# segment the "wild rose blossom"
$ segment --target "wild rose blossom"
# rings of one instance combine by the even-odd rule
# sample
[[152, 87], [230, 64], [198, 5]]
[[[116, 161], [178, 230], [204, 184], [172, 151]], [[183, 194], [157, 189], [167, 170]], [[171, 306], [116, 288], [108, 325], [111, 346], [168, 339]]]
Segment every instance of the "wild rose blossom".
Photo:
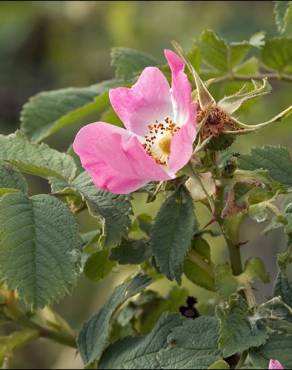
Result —
[[121, 87], [110, 90], [109, 95], [110, 101], [114, 110], [125, 125], [125, 129], [103, 122], [92, 123], [82, 128], [76, 136], [73, 146], [75, 152], [79, 155], [83, 167], [89, 174], [97, 187], [114, 193], [125, 194], [136, 190], [151, 181], [163, 181], [175, 178], [177, 172], [189, 162], [193, 151], [193, 143], [196, 137], [196, 108], [191, 96], [192, 92], [190, 83], [184, 71], [185, 64], [178, 55], [168, 49], [164, 53], [170, 67], [172, 75], [172, 84], [171, 88], [163, 73], [156, 67], [148, 67], [144, 69], [138, 80], [131, 88]]
[[276, 360], [272, 359], [271, 359], [269, 363], [269, 369], [284, 369], [284, 368], [280, 362]]

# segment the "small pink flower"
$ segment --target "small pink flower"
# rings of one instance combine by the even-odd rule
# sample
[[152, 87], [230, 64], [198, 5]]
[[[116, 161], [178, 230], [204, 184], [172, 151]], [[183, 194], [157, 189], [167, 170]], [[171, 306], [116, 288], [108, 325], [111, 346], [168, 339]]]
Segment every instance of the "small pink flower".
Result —
[[269, 363], [269, 369], [284, 369], [284, 368], [280, 362], [276, 360], [271, 359]]
[[171, 88], [162, 72], [157, 67], [148, 67], [144, 69], [136, 83], [130, 88], [123, 87], [110, 90], [109, 95], [113, 108], [126, 127], [126, 130], [103, 122], [92, 123], [82, 128], [77, 135], [73, 144], [74, 150], [79, 156], [83, 167], [89, 174], [97, 187], [114, 193], [125, 194], [136, 190], [151, 181], [163, 181], [175, 178], [175, 173], [188, 163], [193, 151], [193, 143], [196, 137], [196, 111], [191, 95], [191, 86], [184, 71], [184, 63], [175, 53], [169, 50], [165, 50], [165, 55], [172, 73], [172, 84]]

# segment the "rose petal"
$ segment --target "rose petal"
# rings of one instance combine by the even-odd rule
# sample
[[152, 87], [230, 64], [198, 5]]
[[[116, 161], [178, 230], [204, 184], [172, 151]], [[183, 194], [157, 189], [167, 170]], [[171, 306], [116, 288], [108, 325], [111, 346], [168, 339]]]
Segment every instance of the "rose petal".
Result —
[[196, 124], [195, 115], [196, 109], [194, 105], [192, 105], [193, 113], [190, 114], [192, 118], [187, 121], [185, 125], [181, 127], [181, 128], [174, 136], [171, 143], [171, 151], [169, 161], [169, 167], [172, 172], [175, 173], [187, 164], [191, 157], [193, 152], [193, 143], [196, 137]]
[[114, 193], [123, 194], [129, 193], [136, 190], [145, 184], [150, 181], [163, 181], [171, 178], [146, 152], [136, 136], [124, 129], [102, 122], [98, 122], [87, 125], [80, 130], [75, 139], [73, 146], [74, 150], [80, 157], [83, 168], [89, 173], [97, 187]]
[[138, 80], [131, 88], [127, 88], [123, 87], [110, 90], [109, 95], [111, 103], [115, 111], [124, 124], [127, 129], [138, 135], [144, 136], [148, 130], [148, 125], [155, 122], [156, 120], [161, 121], [168, 117], [173, 118], [172, 103], [171, 101], [170, 88], [167, 80], [161, 71], [155, 67], [146, 67], [143, 71]]
[[269, 363], [269, 369], [284, 369], [284, 368], [281, 363], [277, 360], [275, 360], [271, 359]]
[[185, 66], [183, 61], [177, 54], [170, 50], [165, 50], [164, 53], [170, 67], [172, 74], [172, 89], [171, 91], [173, 100], [174, 120], [179, 126], [183, 126], [191, 117], [193, 113], [192, 102], [192, 90], [191, 85], [184, 71]]

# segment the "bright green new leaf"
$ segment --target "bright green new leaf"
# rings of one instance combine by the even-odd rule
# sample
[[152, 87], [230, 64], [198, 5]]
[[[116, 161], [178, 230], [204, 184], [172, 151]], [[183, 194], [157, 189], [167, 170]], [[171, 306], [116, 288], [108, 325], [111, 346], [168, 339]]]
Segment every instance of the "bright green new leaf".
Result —
[[163, 204], [156, 217], [151, 231], [150, 244], [156, 262], [161, 273], [165, 274], [170, 280], [175, 280], [180, 281], [183, 270], [183, 264], [186, 255], [191, 246], [191, 242], [197, 223], [195, 218], [192, 198], [189, 193], [184, 187], [181, 187], [169, 196]]
[[95, 361], [99, 361], [103, 352], [109, 344], [109, 340], [111, 328], [112, 317], [121, 306], [124, 303], [130, 298], [144, 290], [150, 283], [151, 279], [144, 275], [139, 274], [116, 288], [108, 302], [103, 307], [103, 308], [86, 323], [84, 325], [78, 337], [78, 347], [84, 363], [87, 366]]
[[288, 74], [292, 74], [292, 38], [278, 37], [280, 38], [275, 38], [267, 40], [262, 50], [261, 55], [262, 62], [269, 68], [277, 71], [281, 74], [284, 73]]
[[5, 280], [9, 289], [16, 289], [22, 301], [34, 308], [41, 308], [48, 304], [61, 298], [72, 288], [79, 272], [79, 265], [81, 241], [79, 235], [78, 225], [67, 207], [60, 200], [48, 195], [37, 195], [29, 198], [22, 193], [14, 193], [6, 196], [0, 201], [0, 278]]
[[209, 66], [222, 74], [223, 73], [227, 73], [233, 70], [233, 68], [242, 63], [250, 50], [252, 45], [250, 42], [246, 41], [228, 44], [214, 32], [210, 30], [207, 30], [202, 32], [200, 39], [200, 50], [202, 57], [203, 61]]

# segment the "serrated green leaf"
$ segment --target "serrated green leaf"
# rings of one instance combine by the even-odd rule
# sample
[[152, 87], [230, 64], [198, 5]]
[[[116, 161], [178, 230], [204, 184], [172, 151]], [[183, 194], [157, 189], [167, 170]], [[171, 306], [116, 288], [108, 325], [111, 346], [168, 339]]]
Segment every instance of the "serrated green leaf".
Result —
[[112, 318], [114, 314], [120, 307], [124, 303], [130, 298], [144, 290], [150, 283], [151, 279], [144, 275], [138, 274], [136, 277], [117, 287], [109, 300], [98, 313], [94, 316], [86, 323], [84, 325], [79, 335], [77, 343], [82, 359], [86, 366], [95, 361], [99, 361], [103, 352], [109, 344], [111, 325]]
[[110, 259], [116, 261], [121, 265], [128, 264], [140, 264], [153, 255], [148, 241], [144, 239], [140, 240], [123, 240], [121, 244], [117, 247], [111, 250]]
[[69, 183], [62, 182], [64, 183], [51, 182], [53, 192], [63, 194], [80, 194], [86, 203], [92, 216], [100, 218], [104, 221], [104, 223], [106, 238], [105, 242], [107, 246], [114, 246], [120, 243], [122, 237], [126, 237], [131, 224], [130, 215], [132, 214], [132, 210], [129, 196], [125, 195], [117, 195], [97, 188], [93, 183], [89, 175], [85, 172], [83, 172], [73, 181]]
[[0, 363], [1, 369], [4, 361], [5, 361], [5, 357], [11, 355], [13, 351], [38, 338], [40, 336], [39, 335], [38, 331], [34, 330], [27, 329], [22, 331], [15, 332], [7, 336], [0, 337]]
[[183, 265], [185, 257], [191, 245], [192, 238], [195, 231], [196, 223], [192, 199], [189, 193], [184, 187], [181, 187], [169, 196], [163, 204], [156, 217], [151, 232], [150, 245], [157, 264], [160, 271], [164, 274], [171, 280], [177, 279], [178, 283], [181, 279], [181, 275], [183, 270]]
[[252, 361], [253, 365], [257, 368], [263, 369], [267, 369], [270, 359], [276, 359], [281, 362], [281, 363], [285, 369], [290, 369], [292, 366], [292, 350], [291, 352], [292, 344], [292, 335], [287, 335], [283, 333], [274, 332], [270, 336], [266, 344], [258, 348], [252, 349], [249, 351], [249, 355]]
[[17, 289], [21, 299], [34, 308], [43, 307], [49, 303], [63, 297], [72, 287], [79, 271], [79, 262], [81, 242], [79, 236], [78, 225], [66, 206], [60, 200], [48, 195], [37, 195], [29, 198], [22, 193], [14, 193], [6, 196], [0, 201], [0, 277], [5, 280], [9, 289]]
[[3, 191], [5, 194], [6, 192], [15, 190], [16, 191], [20, 191], [24, 193], [28, 193], [28, 187], [27, 183], [25, 179], [17, 169], [12, 166], [8, 164], [1, 164], [0, 162], [0, 197]]
[[233, 67], [241, 63], [244, 59], [251, 48], [251, 46], [249, 42], [245, 41], [241, 42], [235, 43], [231, 43], [229, 46], [230, 50], [230, 61], [231, 67]]
[[202, 32], [200, 39], [200, 50], [204, 61], [210, 66], [221, 72], [228, 72], [230, 65], [229, 66], [228, 54], [229, 52], [228, 47], [224, 40], [220, 38], [216, 33], [210, 30], [207, 30]]
[[153, 329], [151, 333], [146, 336], [140, 337], [129, 337], [117, 342], [108, 348], [102, 358], [99, 369], [157, 369], [161, 367], [157, 359], [157, 355], [162, 348], [166, 347], [167, 343], [167, 337], [170, 333], [172, 329], [181, 325], [183, 319], [177, 314], [163, 314]]
[[290, 1], [282, 0], [280, 1], [275, 1], [274, 9], [275, 19], [275, 20], [279, 33], [284, 33], [286, 29], [288, 21], [289, 12], [292, 7], [292, 2]]
[[119, 195], [97, 189], [90, 178], [88, 174], [84, 172], [75, 179], [72, 183], [72, 187], [82, 194], [88, 205], [90, 211], [93, 216], [101, 217], [105, 220], [106, 236], [106, 243], [109, 247], [120, 243], [122, 237], [126, 235], [131, 224], [130, 217], [132, 210], [130, 202], [130, 197], [125, 195]]
[[242, 352], [252, 347], [257, 347], [263, 345], [266, 341], [268, 336], [264, 326], [260, 327], [257, 323], [249, 321], [249, 310], [248, 305], [245, 299], [239, 295], [230, 296], [229, 302], [225, 307], [217, 306], [216, 311], [216, 316], [218, 317], [220, 324], [220, 328], [219, 347], [222, 351], [225, 358], [237, 353]]
[[168, 348], [161, 350], [157, 357], [162, 369], [203, 369], [207, 368], [217, 360], [222, 359], [222, 355], [217, 345], [219, 328], [217, 318], [205, 316], [192, 320], [186, 320], [183, 322], [183, 326], [174, 328], [168, 338]]
[[200, 237], [195, 237], [192, 243], [192, 248], [187, 257], [184, 263], [184, 273], [189, 280], [198, 285], [208, 290], [215, 291], [215, 280], [213, 268], [213, 265], [211, 264], [210, 247], [206, 240]]
[[73, 159], [69, 155], [62, 153], [50, 148], [47, 144], [32, 144], [22, 133], [18, 131], [14, 134], [7, 136], [0, 135], [0, 161], [5, 161], [17, 167], [22, 172], [46, 178], [55, 177], [61, 179], [65, 179], [69, 180], [74, 178], [76, 171], [76, 166]]
[[239, 287], [239, 283], [237, 279], [233, 276], [231, 268], [229, 264], [222, 264], [224, 265], [220, 265], [216, 266], [215, 271], [215, 283], [217, 292], [223, 297], [228, 298], [232, 294], [236, 292]]
[[250, 42], [246, 41], [228, 44], [213, 31], [207, 30], [202, 32], [200, 39], [200, 51], [204, 62], [209, 66], [221, 73], [226, 73], [232, 71], [233, 68], [243, 62], [248, 53], [251, 48]]
[[116, 263], [112, 261], [109, 260], [109, 254], [110, 254], [109, 250], [100, 250], [102, 251], [98, 251], [90, 256], [87, 260], [84, 267], [84, 273], [87, 278], [92, 281], [97, 282], [98, 282], [107, 276], [113, 269], [116, 265]]
[[292, 73], [292, 38], [278, 37], [280, 38], [275, 38], [267, 40], [262, 50], [261, 55], [262, 62], [269, 68], [277, 71], [281, 73], [285, 73], [290, 74]]
[[138, 72], [149, 66], [155, 66], [159, 64], [156, 59], [150, 55], [140, 51], [133, 49], [122, 47], [114, 47], [111, 52], [111, 65], [116, 68], [116, 78], [120, 78], [126, 80], [128, 80], [136, 76]]
[[241, 169], [253, 171], [259, 169], [263, 169], [269, 171], [270, 176], [277, 181], [283, 184], [288, 186], [292, 186], [292, 161], [290, 155], [288, 151], [285, 147], [279, 147], [268, 146], [261, 148], [256, 148], [252, 149], [250, 154], [242, 155], [239, 160], [239, 165]]
[[79, 88], [68, 88], [40, 93], [32, 97], [24, 106], [21, 113], [21, 129], [33, 142], [38, 142], [55, 133], [66, 126], [82, 121], [86, 123], [86, 119], [98, 120], [100, 116], [110, 105], [107, 92], [109, 88], [115, 87], [119, 85], [118, 81], [107, 81], [87, 87]]
[[292, 282], [290, 282], [285, 272], [284, 271], [280, 271], [277, 276], [275, 285], [274, 290], [274, 296], [280, 296], [286, 304], [292, 307]]
[[251, 57], [244, 62], [238, 66], [235, 67], [234, 70], [237, 74], [242, 75], [250, 75], [252, 76], [257, 74], [259, 69], [259, 62], [257, 58], [253, 57]]

